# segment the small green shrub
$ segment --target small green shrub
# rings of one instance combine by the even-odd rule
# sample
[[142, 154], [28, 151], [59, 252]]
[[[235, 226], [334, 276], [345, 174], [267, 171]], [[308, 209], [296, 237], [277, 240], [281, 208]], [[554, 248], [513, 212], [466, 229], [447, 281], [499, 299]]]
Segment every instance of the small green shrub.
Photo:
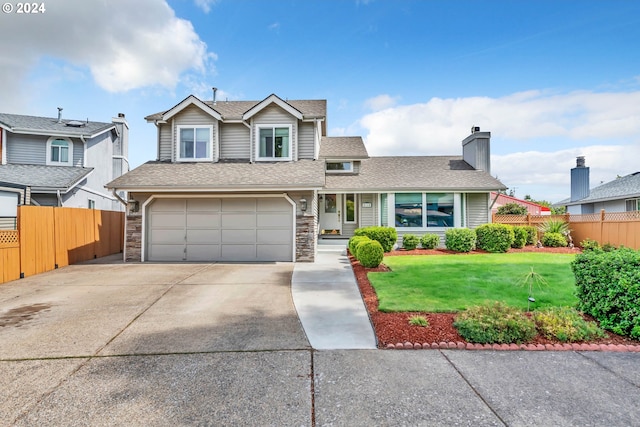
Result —
[[601, 327], [621, 335], [626, 335], [636, 338], [640, 338], [640, 252], [627, 248], [622, 248], [609, 252], [594, 250], [586, 251], [576, 256], [571, 265], [576, 281], [576, 295], [579, 300], [578, 309], [591, 315], [600, 322]]
[[522, 226], [514, 226], [513, 229], [514, 235], [514, 239], [510, 247], [517, 248], [522, 248], [526, 245], [528, 238], [528, 234], [526, 229]]
[[430, 233], [427, 233], [422, 236], [420, 240], [421, 247], [424, 249], [435, 249], [440, 243], [440, 239], [439, 235]]
[[417, 315], [415, 315], [409, 318], [409, 324], [415, 326], [428, 327], [429, 323], [427, 319], [423, 316]]
[[604, 337], [604, 332], [600, 329], [596, 323], [586, 321], [580, 313], [576, 309], [568, 307], [552, 307], [544, 310], [535, 311], [533, 315], [536, 325], [540, 333], [546, 337], [551, 339], [555, 338], [563, 342], [570, 342], [581, 341]]
[[537, 243], [538, 239], [538, 230], [536, 227], [532, 226], [524, 226], [523, 228], [526, 230], [527, 234], [526, 245], [533, 245]]
[[402, 244], [404, 249], [409, 250], [415, 250], [419, 243], [419, 238], [416, 236], [412, 234], [404, 234], [402, 238]]
[[384, 252], [388, 252], [392, 250], [397, 241], [398, 237], [396, 229], [392, 227], [373, 226], [371, 227], [366, 227], [360, 228], [355, 230], [354, 234], [357, 236], [361, 236], [361, 235], [369, 237], [370, 239], [378, 241], [382, 245]]
[[566, 247], [568, 244], [566, 239], [564, 235], [559, 233], [553, 232], [546, 232], [543, 236], [541, 241], [543, 246], [550, 247]]
[[535, 337], [537, 333], [534, 321], [530, 319], [517, 309], [507, 306], [499, 301], [494, 303], [481, 306], [472, 307], [459, 314], [455, 320], [454, 325], [462, 337], [469, 342], [478, 343], [521, 343], [529, 341]]
[[588, 238], [580, 242], [580, 247], [581, 247], [583, 251], [596, 250], [602, 249], [598, 241]]
[[477, 237], [477, 247], [486, 251], [494, 253], [507, 252], [514, 240], [514, 234], [513, 227], [507, 224], [493, 223], [489, 223], [478, 226], [475, 230]]
[[514, 202], [504, 204], [498, 208], [496, 213], [499, 215], [527, 215], [528, 212], [526, 207]]
[[356, 249], [359, 243], [360, 243], [364, 241], [372, 240], [366, 236], [353, 236], [349, 239], [348, 244], [348, 248], [352, 256], [356, 257]]
[[539, 226], [538, 230], [543, 233], [558, 233], [563, 235], [571, 231], [568, 224], [564, 220], [554, 219], [549, 219], [543, 223]]
[[381, 244], [378, 241], [373, 240], [360, 243], [357, 248], [357, 258], [361, 265], [367, 268], [373, 268], [378, 266], [382, 261], [384, 257], [384, 251]]
[[476, 248], [476, 235], [475, 231], [467, 228], [451, 228], [446, 230], [445, 235], [445, 247], [450, 250], [458, 252], [469, 252]]
[[609, 252], [617, 250], [617, 248], [616, 246], [612, 244], [607, 242], [602, 246], [602, 250], [606, 252]]

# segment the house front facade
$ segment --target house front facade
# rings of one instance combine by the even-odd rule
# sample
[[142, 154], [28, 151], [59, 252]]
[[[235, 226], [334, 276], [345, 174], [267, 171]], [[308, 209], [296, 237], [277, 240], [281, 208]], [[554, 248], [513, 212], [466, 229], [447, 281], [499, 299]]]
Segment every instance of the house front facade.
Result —
[[124, 258], [129, 261], [314, 261], [319, 239], [352, 236], [356, 228], [375, 225], [397, 227], [400, 236], [409, 233], [420, 235], [429, 232], [443, 234], [450, 227], [473, 227], [490, 221], [489, 193], [507, 188], [490, 175], [489, 146], [490, 134], [476, 128], [463, 142], [463, 156], [371, 157], [360, 137], [327, 137], [326, 132], [326, 100], [284, 100], [274, 94], [261, 101], [203, 101], [191, 95], [169, 110], [146, 117], [158, 130], [157, 158], [108, 183], [108, 188], [129, 193]]
[[105, 189], [105, 184], [128, 171], [128, 124], [123, 113], [108, 123], [102, 122], [71, 120], [64, 118], [60, 107], [57, 118], [0, 113], [0, 216], [15, 216], [17, 205], [61, 206], [123, 211], [123, 205], [114, 194]]

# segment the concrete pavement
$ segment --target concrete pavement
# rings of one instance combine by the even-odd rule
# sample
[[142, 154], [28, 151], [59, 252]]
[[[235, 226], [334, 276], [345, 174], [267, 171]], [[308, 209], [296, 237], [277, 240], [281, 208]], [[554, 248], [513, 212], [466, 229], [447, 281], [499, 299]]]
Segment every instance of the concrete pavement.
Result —
[[498, 425], [521, 426], [640, 426], [640, 353], [431, 350], [312, 350], [297, 317], [288, 285], [294, 267], [290, 264], [229, 265], [217, 264], [114, 264], [73, 266], [0, 286], [0, 425], [12, 426], [162, 426], [225, 425], [273, 426]]

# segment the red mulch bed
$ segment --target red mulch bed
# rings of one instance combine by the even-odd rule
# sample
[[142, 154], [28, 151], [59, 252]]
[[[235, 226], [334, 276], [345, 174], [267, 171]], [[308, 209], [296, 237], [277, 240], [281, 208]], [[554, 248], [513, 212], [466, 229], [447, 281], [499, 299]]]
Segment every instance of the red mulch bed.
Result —
[[[376, 333], [379, 348], [385, 348], [389, 344], [408, 343], [467, 343], [458, 333], [453, 324], [456, 313], [429, 313], [407, 312], [386, 313], [378, 311], [378, 298], [367, 277], [368, 272], [391, 271], [383, 264], [376, 268], [365, 268], [357, 261], [353, 257], [349, 257], [358, 285]], [[640, 345], [640, 341], [629, 338], [605, 331], [607, 337], [587, 342], [593, 344], [609, 344]], [[417, 249], [412, 251], [399, 250], [393, 251], [385, 256], [410, 255], [438, 255], [455, 253], [465, 257], [465, 254], [438, 249], [430, 250]], [[530, 252], [579, 253], [580, 249], [560, 248], [537, 248], [533, 246], [520, 249], [512, 249], [508, 252]], [[420, 315], [426, 317], [429, 323], [429, 327], [413, 326], [409, 324], [408, 319], [414, 315]], [[562, 344], [557, 340], [551, 340], [540, 335], [527, 344]], [[470, 253], [486, 253], [482, 251], [474, 251]], [[594, 320], [588, 316], [584, 318]]]

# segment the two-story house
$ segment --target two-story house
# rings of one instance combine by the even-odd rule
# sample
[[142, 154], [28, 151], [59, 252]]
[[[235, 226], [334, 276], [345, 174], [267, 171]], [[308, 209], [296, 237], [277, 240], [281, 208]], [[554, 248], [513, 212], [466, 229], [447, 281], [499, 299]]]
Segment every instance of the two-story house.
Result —
[[108, 184], [108, 188], [129, 193], [126, 227], [125, 261], [314, 261], [318, 239], [336, 236], [350, 237], [357, 227], [380, 225], [396, 227], [400, 234], [444, 233], [449, 227], [473, 227], [490, 221], [489, 193], [507, 188], [490, 174], [490, 133], [473, 127], [473, 133], [463, 141], [462, 156], [371, 157], [360, 137], [327, 137], [326, 132], [326, 100], [284, 100], [274, 94], [261, 101], [204, 101], [191, 95], [169, 110], [146, 117], [158, 130], [157, 160], [146, 163]]
[[64, 206], [123, 211], [123, 205], [115, 194], [104, 188], [106, 184], [129, 170], [128, 157], [128, 124], [123, 113], [109, 123], [84, 120], [67, 120], [62, 117], [62, 108], [58, 108], [58, 118], [40, 117], [0, 113], [0, 216], [15, 216], [16, 205]]

